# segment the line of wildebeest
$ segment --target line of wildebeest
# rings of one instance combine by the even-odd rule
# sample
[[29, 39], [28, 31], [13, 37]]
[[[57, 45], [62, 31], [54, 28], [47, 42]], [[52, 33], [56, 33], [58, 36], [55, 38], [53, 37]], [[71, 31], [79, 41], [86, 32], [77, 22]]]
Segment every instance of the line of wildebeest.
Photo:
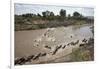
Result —
[[[48, 53], [39, 53], [35, 55], [26, 56], [28, 57], [23, 57], [15, 59], [15, 65], [22, 65], [26, 63], [27, 62], [32, 62], [30, 61], [34, 60], [32, 61], [37, 60], [41, 57], [45, 57]], [[55, 50], [52, 52], [52, 55], [55, 55], [59, 49], [62, 49], [60, 48], [64, 49], [68, 46], [74, 46], [79, 43], [79, 40], [75, 41], [77, 42], [71, 42], [66, 45], [67, 44], [63, 45], [56, 46]], [[90, 44], [94, 42], [94, 39], [93, 38], [89, 38], [89, 40], [88, 40], [84, 38], [82, 41], [84, 43], [79, 44], [79, 47], [82, 47], [92, 45]], [[50, 49], [52, 48], [47, 45], [43, 47], [46, 47], [44, 48]]]

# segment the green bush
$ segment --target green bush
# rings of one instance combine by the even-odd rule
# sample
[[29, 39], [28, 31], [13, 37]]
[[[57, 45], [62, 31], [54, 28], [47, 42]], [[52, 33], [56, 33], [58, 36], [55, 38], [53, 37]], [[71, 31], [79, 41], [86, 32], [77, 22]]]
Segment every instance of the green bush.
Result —
[[91, 59], [90, 51], [88, 50], [83, 50], [79, 48], [77, 49], [73, 49], [72, 53], [71, 54], [71, 60], [74, 61], [90, 61]]

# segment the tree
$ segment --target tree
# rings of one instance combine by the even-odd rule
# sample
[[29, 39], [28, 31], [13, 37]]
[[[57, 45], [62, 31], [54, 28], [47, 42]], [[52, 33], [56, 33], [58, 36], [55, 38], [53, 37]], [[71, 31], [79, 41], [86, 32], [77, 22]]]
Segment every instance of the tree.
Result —
[[54, 13], [52, 12], [50, 12], [50, 16], [54, 16]]
[[46, 17], [46, 12], [42, 12], [43, 17]]
[[44, 18], [48, 18], [50, 15], [50, 11], [45, 11], [43, 12], [42, 13], [42, 14]]
[[66, 10], [62, 9], [60, 11], [60, 20], [65, 20], [66, 18]]
[[54, 20], [55, 16], [53, 12], [50, 12], [49, 20]]
[[76, 19], [81, 20], [85, 19], [83, 15], [78, 12], [74, 12], [73, 14], [73, 18]]
[[62, 17], [66, 17], [66, 10], [62, 9], [60, 11], [60, 16]]
[[73, 15], [75, 17], [80, 17], [82, 15], [78, 12], [74, 12]]
[[37, 16], [41, 17], [41, 16], [38, 12]]
[[46, 15], [47, 17], [51, 15], [50, 14], [51, 12], [47, 10], [46, 13]]
[[43, 18], [46, 19], [50, 20], [54, 19], [54, 13], [49, 11], [44, 11], [46, 12], [42, 12]]
[[33, 14], [32, 13], [28, 13], [26, 14], [22, 14], [23, 17], [33, 17]]
[[68, 13], [68, 19], [72, 18], [71, 17], [70, 13], [69, 15]]

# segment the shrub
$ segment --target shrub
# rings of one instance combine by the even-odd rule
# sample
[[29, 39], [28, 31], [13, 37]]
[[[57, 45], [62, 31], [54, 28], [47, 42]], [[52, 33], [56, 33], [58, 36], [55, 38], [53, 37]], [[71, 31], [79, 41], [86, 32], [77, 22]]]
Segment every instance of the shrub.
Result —
[[90, 61], [92, 59], [90, 54], [91, 54], [89, 50], [84, 50], [80, 48], [76, 49], [73, 49], [72, 53], [71, 54], [71, 60], [74, 61]]

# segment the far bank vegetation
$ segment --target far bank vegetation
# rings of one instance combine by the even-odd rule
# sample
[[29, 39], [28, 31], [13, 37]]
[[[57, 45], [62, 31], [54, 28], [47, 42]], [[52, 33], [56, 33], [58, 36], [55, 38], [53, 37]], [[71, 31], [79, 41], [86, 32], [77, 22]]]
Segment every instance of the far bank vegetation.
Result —
[[82, 24], [93, 23], [94, 19], [90, 17], [86, 17], [81, 14], [78, 12], [77, 11], [73, 12], [73, 15], [69, 14], [67, 14], [66, 10], [62, 9], [59, 11], [59, 15], [55, 15], [52, 11], [45, 10], [47, 11], [42, 12], [42, 14], [36, 13], [38, 14], [28, 13], [20, 15], [14, 15], [15, 17], [15, 31], [28, 30], [33, 30], [37, 29], [50, 28], [54, 27], [65, 26], [77, 24]]

